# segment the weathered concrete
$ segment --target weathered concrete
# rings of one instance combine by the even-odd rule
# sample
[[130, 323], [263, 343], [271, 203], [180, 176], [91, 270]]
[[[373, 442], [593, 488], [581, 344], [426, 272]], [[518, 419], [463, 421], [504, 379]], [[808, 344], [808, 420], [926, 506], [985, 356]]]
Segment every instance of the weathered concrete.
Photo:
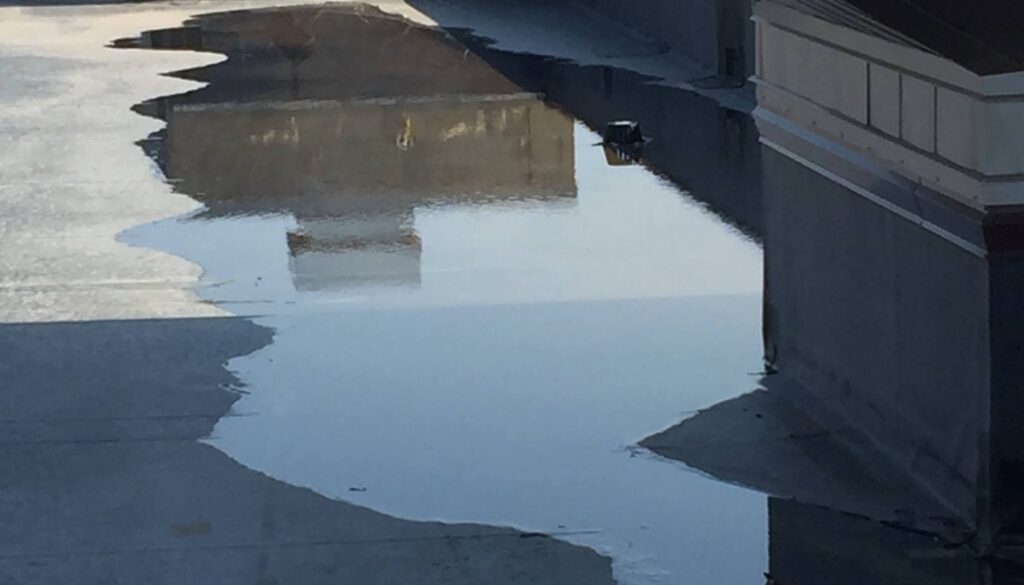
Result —
[[[183, 260], [154, 251], [134, 249], [116, 242], [116, 235], [126, 228], [193, 209], [194, 204], [154, 178], [144, 156], [131, 142], [158, 127], [157, 122], [124, 114], [125, 109], [152, 91], [183, 91], [191, 84], [156, 77], [161, 70], [196, 62], [181, 55], [165, 55], [146, 63], [136, 55], [102, 49], [108, 30], [131, 30], [130, 26], [96, 19], [74, 32], [57, 32], [55, 22], [25, 18], [10, 8], [0, 9], [0, 57], [3, 73], [0, 77], [0, 223], [0, 322], [175, 316], [216, 316], [222, 312], [201, 303], [185, 289], [198, 277], [199, 269]], [[103, 169], [119, 168], [116, 177]], [[125, 83], [125, 79], [139, 79], [139, 84]]]
[[240, 318], [223, 318], [0, 325], [0, 397], [4, 419], [0, 432], [0, 583], [78, 583], [304, 583], [612, 583], [608, 559], [550, 538], [502, 528], [403, 521], [291, 486], [247, 469], [212, 447], [198, 443], [238, 398], [234, 378], [221, 367], [225, 360], [254, 350], [269, 342], [269, 331]]
[[[935, 506], [929, 508], [912, 486], [893, 482], [894, 468], [885, 458], [868, 463], [857, 458], [848, 446], [855, 443], [867, 448], [866, 439], [854, 429], [840, 426], [826, 427], [786, 399], [784, 393], [773, 387], [770, 391], [760, 389], [703, 410], [677, 425], [643, 440], [640, 445], [664, 457], [679, 461], [723, 480], [750, 487], [775, 496], [896, 523], [914, 518], [924, 520], [942, 510]], [[940, 527], [934, 523], [929, 528]]]

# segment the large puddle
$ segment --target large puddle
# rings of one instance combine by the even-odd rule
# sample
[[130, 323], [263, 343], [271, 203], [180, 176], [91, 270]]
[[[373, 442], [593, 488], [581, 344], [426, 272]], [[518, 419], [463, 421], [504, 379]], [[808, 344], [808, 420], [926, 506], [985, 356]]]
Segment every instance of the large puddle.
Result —
[[[284, 481], [402, 517], [512, 525], [592, 547], [612, 557], [617, 577], [624, 583], [757, 582], [767, 565], [765, 496], [715, 481], [633, 445], [692, 412], [757, 386], [761, 362], [762, 253], [754, 239], [759, 202], [756, 136], [749, 118], [697, 96], [658, 85], [626, 72], [505, 54], [368, 10], [335, 8], [226, 13], [202, 17], [179, 29], [147, 32], [141, 46], [224, 52], [228, 61], [182, 75], [210, 83], [204, 89], [139, 105], [141, 111], [166, 119], [167, 129], [143, 144], [178, 190], [205, 204], [203, 211], [136, 229], [125, 240], [185, 256], [205, 268], [201, 293], [210, 302], [275, 330], [271, 345], [230, 363], [247, 392], [209, 441], [244, 464]], [[638, 119], [651, 136], [642, 166], [600, 148], [594, 128], [617, 118]]]

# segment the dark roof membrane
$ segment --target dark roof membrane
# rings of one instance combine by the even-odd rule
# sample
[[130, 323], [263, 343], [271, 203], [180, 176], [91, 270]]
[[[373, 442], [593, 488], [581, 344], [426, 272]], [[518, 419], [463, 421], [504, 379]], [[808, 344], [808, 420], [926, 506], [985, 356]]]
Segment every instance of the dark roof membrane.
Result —
[[994, 75], [1024, 70], [1024, 2], [1015, 0], [847, 0], [887, 26], [926, 46], [938, 54], [980, 75]]

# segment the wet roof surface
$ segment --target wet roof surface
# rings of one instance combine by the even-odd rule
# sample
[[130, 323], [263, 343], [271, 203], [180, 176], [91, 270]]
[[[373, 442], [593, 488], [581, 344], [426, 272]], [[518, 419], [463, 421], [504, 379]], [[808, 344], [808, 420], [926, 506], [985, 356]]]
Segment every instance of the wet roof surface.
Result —
[[[273, 344], [232, 364], [249, 392], [236, 408], [260, 414], [217, 426], [212, 443], [243, 463], [279, 478], [405, 518], [509, 524], [593, 547], [610, 558], [620, 582], [647, 583], [760, 574], [764, 563], [764, 498], [685, 472], [629, 448], [648, 432], [673, 422], [670, 414], [709, 402], [696, 395], [755, 383], [761, 254], [752, 240], [705, 209], [701, 202], [640, 166], [619, 166], [598, 144], [600, 136], [572, 117], [573, 101], [620, 115], [664, 115], [671, 99], [680, 99], [679, 125], [702, 122], [737, 134], [709, 154], [697, 154], [652, 123], [652, 154], [688, 156], [674, 162], [682, 179], [696, 161], [724, 166], [755, 159], [754, 133], [749, 118], [726, 115], [711, 101], [652, 86], [635, 74], [488, 51], [446, 34], [374, 13], [334, 8], [203, 16], [184, 28], [146, 33], [141, 44], [155, 48], [227, 48], [227, 62], [184, 74], [211, 85], [139, 106], [167, 121], [167, 128], [145, 143], [177, 190], [192, 194], [207, 207], [195, 216], [134, 231], [132, 242], [171, 249], [206, 266], [204, 295], [277, 331]], [[757, 192], [730, 193], [743, 177], [712, 179], [707, 197], [756, 201]], [[610, 87], [598, 99], [574, 94], [585, 79]], [[738, 540], [749, 542], [741, 556], [706, 555]], [[381, 53], [369, 39], [391, 39], [396, 47]], [[680, 382], [691, 389], [691, 403], [676, 399]], [[721, 519], [722, 507], [748, 512]], [[308, 449], [314, 443], [352, 448]]]
[[[922, 207], [907, 210], [874, 194], [904, 186], [816, 165], [814, 144], [759, 142], [768, 123], [710, 98], [625, 69], [507, 51], [469, 29], [432, 27], [368, 5], [348, 4], [231, 10], [181, 17], [94, 18], [113, 51], [77, 57], [94, 69], [88, 83], [71, 60], [21, 56], [42, 24], [30, 16], [4, 63], [34, 82], [2, 94], [17, 116], [0, 117], [0, 128], [27, 139], [1, 158], [0, 203], [30, 207], [0, 231], [16, 252], [2, 308], [26, 322], [0, 324], [4, 411], [0, 493], [14, 520], [0, 525], [0, 575], [27, 582], [160, 582], [173, 564], [197, 582], [528, 583], [1020, 584], [1018, 412], [1021, 264], [1012, 247], [992, 244], [990, 217], [949, 204], [943, 211], [980, 235], [971, 245], [913, 215]], [[818, 17], [911, 46], [915, 35], [875, 26], [869, 8], [800, 1]], [[87, 300], [101, 311], [104, 286], [116, 291], [117, 320], [47, 312], [48, 295]], [[646, 135], [642, 146], [602, 144], [601, 130], [614, 120], [634, 120]], [[93, 125], [81, 132], [59, 122], [78, 107], [94, 108]], [[196, 298], [163, 292], [169, 281], [192, 287]], [[124, 279], [156, 265], [164, 277]], [[132, 161], [90, 168], [86, 160]], [[998, 229], [1020, 232], [1009, 214]], [[48, 282], [60, 270], [79, 281]], [[128, 268], [95, 264], [109, 255]]]

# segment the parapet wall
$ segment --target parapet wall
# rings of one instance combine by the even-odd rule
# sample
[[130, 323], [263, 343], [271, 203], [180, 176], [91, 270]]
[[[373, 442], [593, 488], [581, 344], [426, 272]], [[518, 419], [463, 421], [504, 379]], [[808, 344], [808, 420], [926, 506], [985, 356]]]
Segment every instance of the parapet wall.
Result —
[[860, 31], [796, 9], [782, 1], [758, 1], [756, 8], [758, 105], [762, 110], [781, 116], [796, 125], [873, 158], [910, 179], [979, 210], [1024, 204], [1024, 160], [1021, 137], [1024, 132], [1024, 74], [979, 75], [877, 24], [862, 23]]

